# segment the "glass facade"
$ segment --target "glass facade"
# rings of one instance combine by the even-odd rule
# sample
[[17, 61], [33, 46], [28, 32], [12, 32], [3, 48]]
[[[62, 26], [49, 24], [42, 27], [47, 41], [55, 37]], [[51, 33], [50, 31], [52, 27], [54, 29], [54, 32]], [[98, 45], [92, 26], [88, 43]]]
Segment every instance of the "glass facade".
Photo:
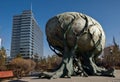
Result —
[[17, 54], [21, 54], [24, 58], [30, 58], [34, 56], [35, 55], [39, 56], [37, 57], [42, 57], [43, 55], [43, 34], [38, 25], [35, 19], [31, 10], [27, 10], [23, 11], [21, 15], [19, 15], [13, 16], [13, 22], [12, 35], [11, 50], [11, 57], [15, 57]]

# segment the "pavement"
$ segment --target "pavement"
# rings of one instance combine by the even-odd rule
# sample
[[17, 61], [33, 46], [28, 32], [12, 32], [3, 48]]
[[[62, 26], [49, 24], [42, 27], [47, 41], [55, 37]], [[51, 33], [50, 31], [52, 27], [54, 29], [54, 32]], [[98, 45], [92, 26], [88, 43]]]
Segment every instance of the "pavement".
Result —
[[50, 79], [51, 80], [47, 79], [40, 79], [37, 77], [23, 77], [22, 79], [18, 79], [17, 81], [17, 79], [11, 80], [5, 80], [1, 82], [120, 82], [120, 70], [115, 70], [115, 77], [110, 77], [100, 76], [96, 76], [82, 77], [76, 76], [78, 77], [64, 78]]

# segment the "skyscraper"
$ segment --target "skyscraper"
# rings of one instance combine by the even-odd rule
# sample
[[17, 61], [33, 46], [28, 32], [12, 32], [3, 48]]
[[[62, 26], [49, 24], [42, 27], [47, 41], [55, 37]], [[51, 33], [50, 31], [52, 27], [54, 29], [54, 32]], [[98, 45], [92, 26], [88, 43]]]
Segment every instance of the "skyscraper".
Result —
[[21, 54], [23, 58], [30, 58], [34, 56], [35, 55], [39, 56], [38, 57], [38, 58], [42, 56], [43, 56], [43, 34], [38, 25], [37, 21], [35, 19], [31, 10], [27, 10], [23, 11], [20, 15], [17, 15], [13, 16], [13, 20], [12, 33], [11, 49], [11, 57], [15, 57], [16, 55]]

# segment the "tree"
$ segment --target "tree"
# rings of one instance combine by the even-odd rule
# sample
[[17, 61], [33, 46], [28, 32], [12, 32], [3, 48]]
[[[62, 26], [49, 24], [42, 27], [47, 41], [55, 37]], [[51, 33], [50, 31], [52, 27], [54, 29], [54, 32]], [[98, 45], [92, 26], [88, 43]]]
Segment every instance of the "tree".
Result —
[[46, 58], [41, 58], [40, 61], [37, 62], [36, 69], [38, 71], [50, 71], [55, 69], [53, 68], [57, 68], [61, 62], [62, 60], [62, 58], [56, 55], [51, 55], [53, 56], [49, 56]]
[[17, 54], [15, 58], [22, 58], [22, 56], [19, 52], [19, 54]]
[[104, 57], [103, 60], [104, 64], [107, 68], [112, 67], [116, 67], [114, 68], [119, 67], [120, 67], [120, 51], [119, 46], [114, 37], [113, 38], [113, 45], [111, 45], [105, 49], [107, 51], [104, 51], [108, 53], [104, 53]]
[[5, 65], [6, 57], [7, 57], [5, 48], [3, 46], [0, 50], [0, 65]]

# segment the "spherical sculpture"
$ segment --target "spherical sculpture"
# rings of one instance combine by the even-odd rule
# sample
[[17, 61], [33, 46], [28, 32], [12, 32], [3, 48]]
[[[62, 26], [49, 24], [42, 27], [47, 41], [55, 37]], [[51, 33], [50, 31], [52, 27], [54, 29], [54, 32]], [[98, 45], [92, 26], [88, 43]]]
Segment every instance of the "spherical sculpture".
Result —
[[[74, 12], [67, 12], [58, 15], [52, 18], [47, 22], [46, 27], [46, 32], [47, 40], [51, 49], [59, 56], [63, 58], [63, 59], [60, 65], [54, 72], [50, 73], [42, 73], [42, 75], [52, 78], [63, 77], [67, 76], [69, 77], [72, 75], [81, 75], [85, 76], [92, 75], [113, 75], [113, 70], [109, 70], [98, 67], [95, 63], [95, 58], [98, 57], [104, 48], [105, 44], [105, 35], [103, 30], [101, 26], [97, 21], [90, 17], [86, 15], [80, 13]], [[59, 53], [55, 52], [58, 51]], [[77, 66], [77, 70], [76, 68]]]
[[101, 26], [97, 21], [90, 17], [82, 14], [81, 13], [73, 12], [68, 12], [66, 13], [60, 14], [56, 16], [49, 20], [46, 26], [46, 31], [47, 39], [49, 43], [50, 45], [51, 43], [51, 46], [56, 48], [57, 46], [58, 51], [59, 51], [63, 50], [64, 46], [64, 40], [65, 38], [67, 42], [66, 42], [69, 47], [71, 48], [75, 46], [76, 44], [78, 45], [78, 49], [82, 51], [80, 52], [89, 52], [87, 51], [92, 50], [96, 43], [100, 40], [99, 44], [98, 45], [98, 46], [102, 46], [102, 50], [104, 48], [105, 42], [105, 35], [103, 30]]

